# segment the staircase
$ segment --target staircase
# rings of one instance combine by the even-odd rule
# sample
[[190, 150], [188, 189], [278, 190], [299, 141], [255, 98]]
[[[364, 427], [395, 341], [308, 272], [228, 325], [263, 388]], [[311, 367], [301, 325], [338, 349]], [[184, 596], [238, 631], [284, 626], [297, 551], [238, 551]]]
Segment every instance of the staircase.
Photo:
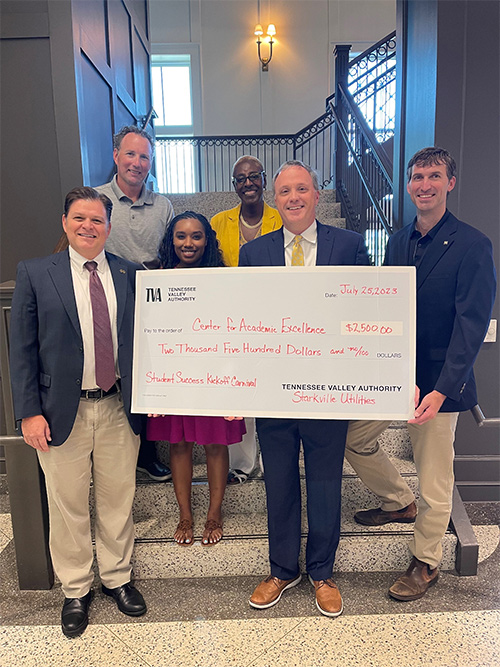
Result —
[[[192, 491], [195, 528], [195, 543], [188, 547], [180, 547], [172, 538], [178, 519], [178, 511], [172, 483], [154, 483], [145, 475], [138, 473], [137, 490], [134, 508], [136, 543], [134, 554], [134, 574], [137, 579], [263, 575], [268, 574], [267, 518], [264, 481], [260, 473], [248, 480], [245, 484], [227, 487], [223, 506], [224, 526], [224, 539], [213, 547], [202, 546], [200, 541], [208, 506], [208, 488], [203, 447], [194, 447], [195, 460]], [[371, 528], [359, 525], [353, 519], [354, 512], [359, 509], [377, 506], [377, 501], [356, 476], [349, 464], [345, 461], [343, 477], [341, 536], [334, 570], [346, 572], [397, 571], [406, 569], [409, 561], [408, 543], [414, 526], [406, 524], [391, 524], [381, 527]], [[417, 493], [418, 483], [411, 456], [411, 446], [404, 422], [394, 422], [381, 437], [381, 443], [413, 490]], [[453, 569], [455, 565], [456, 536], [449, 531], [443, 541], [443, 569]], [[301, 476], [303, 491], [303, 533], [300, 566], [305, 569], [305, 536], [307, 532], [307, 521], [305, 509], [305, 478], [302, 463]], [[168, 463], [168, 443], [160, 443], [159, 448], [160, 458]]]
[[[215, 214], [234, 207], [241, 203], [235, 192], [202, 192], [190, 194], [165, 194], [171, 201], [176, 215], [184, 211], [191, 210], [203, 214], [210, 220]], [[318, 219], [321, 223], [345, 228], [345, 220], [340, 217], [340, 203], [336, 202], [335, 190], [320, 190], [320, 198], [316, 210]], [[269, 206], [275, 207], [273, 194], [271, 190], [265, 190], [264, 199]]]

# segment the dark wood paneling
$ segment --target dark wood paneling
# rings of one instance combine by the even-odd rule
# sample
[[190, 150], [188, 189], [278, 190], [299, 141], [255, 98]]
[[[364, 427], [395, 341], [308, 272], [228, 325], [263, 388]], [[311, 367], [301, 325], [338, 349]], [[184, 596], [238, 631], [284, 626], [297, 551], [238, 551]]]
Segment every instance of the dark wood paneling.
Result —
[[124, 105], [119, 98], [117, 101], [115, 112], [116, 125], [118, 128], [127, 125], [133, 124], [135, 120], [133, 116], [125, 105]]
[[[125, 124], [139, 124], [142, 117], [146, 115], [151, 105], [150, 82], [150, 47], [145, 37], [145, 28], [138, 19], [142, 14], [135, 11], [135, 3], [121, 0], [109, 0], [104, 5], [106, 11], [98, 17], [101, 23], [99, 30], [95, 28], [97, 9], [101, 4], [99, 0], [89, 2], [78, 2], [78, 22], [74, 22], [77, 81], [77, 92], [83, 161], [84, 183], [97, 185], [109, 180], [113, 167], [111, 142], [112, 134]], [[103, 44], [109, 44], [109, 61], [104, 57]], [[100, 32], [103, 28], [108, 33], [104, 40]], [[94, 40], [94, 29], [98, 35], [98, 39]], [[109, 90], [104, 94], [106, 85]]]
[[82, 133], [86, 138], [82, 153], [86, 175], [86, 182], [92, 186], [99, 185], [107, 181], [109, 176], [109, 159], [113, 149], [112, 140], [113, 125], [112, 120], [112, 92], [109, 85], [86, 56], [82, 55], [80, 66], [81, 75], [80, 80], [81, 84], [80, 125]]
[[150, 91], [151, 87], [150, 78], [150, 56], [146, 47], [140, 38], [138, 33], [135, 29], [133, 34], [134, 56], [134, 73], [136, 85], [136, 113], [139, 118], [147, 115], [151, 106], [151, 98]]
[[116, 82], [123, 87], [132, 100], [135, 100], [134, 74], [133, 69], [132, 36], [132, 20], [123, 3], [115, 1], [109, 4], [110, 32], [110, 38], [112, 58], [112, 63], [115, 74]]
[[[74, 0], [75, 21], [86, 30], [85, 31], [91, 38], [96, 48], [96, 53], [109, 65], [110, 63], [109, 34], [108, 27], [107, 4], [106, 0]], [[116, 4], [112, 1], [111, 4]]]

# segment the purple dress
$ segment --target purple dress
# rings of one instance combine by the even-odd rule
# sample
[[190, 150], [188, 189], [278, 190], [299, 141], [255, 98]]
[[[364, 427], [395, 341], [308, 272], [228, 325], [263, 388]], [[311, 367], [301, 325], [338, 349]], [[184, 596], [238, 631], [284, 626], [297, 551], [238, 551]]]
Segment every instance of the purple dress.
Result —
[[227, 421], [223, 417], [201, 416], [189, 416], [174, 415], [168, 416], [147, 418], [147, 440], [167, 441], [174, 444], [182, 441], [193, 442], [199, 445], [205, 445], [216, 444], [229, 445], [241, 442], [242, 438], [246, 431], [244, 420]]

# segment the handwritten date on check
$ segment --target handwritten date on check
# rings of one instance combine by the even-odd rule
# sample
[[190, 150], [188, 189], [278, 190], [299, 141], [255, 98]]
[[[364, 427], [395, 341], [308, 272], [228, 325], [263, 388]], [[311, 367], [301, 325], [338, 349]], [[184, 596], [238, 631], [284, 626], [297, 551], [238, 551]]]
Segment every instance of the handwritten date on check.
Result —
[[212, 268], [206, 269], [141, 271], [137, 273], [132, 410], [141, 413], [260, 417], [346, 419], [408, 419], [412, 413], [415, 382], [415, 267], [340, 267], [310, 267]]

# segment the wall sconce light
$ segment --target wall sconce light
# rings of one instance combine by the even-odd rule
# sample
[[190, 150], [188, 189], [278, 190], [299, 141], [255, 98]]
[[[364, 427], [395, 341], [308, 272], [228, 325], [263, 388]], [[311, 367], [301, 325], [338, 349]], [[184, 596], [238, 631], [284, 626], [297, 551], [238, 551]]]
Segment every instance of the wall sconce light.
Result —
[[268, 71], [268, 66], [272, 58], [273, 46], [274, 42], [273, 37], [276, 33], [276, 29], [274, 24], [269, 24], [267, 30], [267, 34], [269, 38], [268, 45], [269, 43], [269, 56], [265, 58], [261, 56], [261, 37], [264, 33], [261, 25], [257, 24], [254, 29], [254, 33], [257, 37], [258, 55], [259, 59], [262, 64], [262, 71]]

